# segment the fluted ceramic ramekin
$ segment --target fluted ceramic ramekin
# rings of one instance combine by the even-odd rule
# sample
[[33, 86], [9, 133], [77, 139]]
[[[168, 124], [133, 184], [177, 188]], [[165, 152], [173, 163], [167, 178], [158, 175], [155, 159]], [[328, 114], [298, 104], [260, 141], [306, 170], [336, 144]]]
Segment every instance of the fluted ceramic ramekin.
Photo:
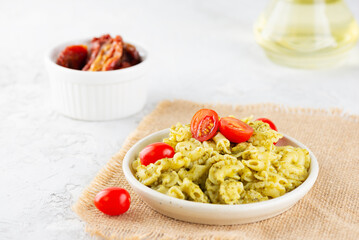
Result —
[[45, 57], [45, 64], [49, 75], [52, 101], [55, 109], [59, 112], [71, 118], [82, 120], [97, 121], [118, 119], [129, 116], [138, 112], [142, 109], [145, 104], [147, 92], [146, 85], [146, 74], [148, 66], [148, 53], [139, 45], [133, 44], [139, 52], [142, 62], [134, 66], [123, 69], [108, 71], [95, 72], [75, 70], [63, 67], [56, 64], [56, 60], [59, 54], [68, 45], [88, 44], [91, 40], [80, 40], [78, 41], [66, 42], [55, 47], [48, 52]]

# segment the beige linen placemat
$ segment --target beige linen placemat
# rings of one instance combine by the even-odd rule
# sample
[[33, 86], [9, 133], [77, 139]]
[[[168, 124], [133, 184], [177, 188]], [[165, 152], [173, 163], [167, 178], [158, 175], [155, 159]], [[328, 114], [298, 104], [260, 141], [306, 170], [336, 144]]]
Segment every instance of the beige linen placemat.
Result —
[[[101, 236], [108, 239], [341, 239], [359, 239], [359, 116], [344, 115], [340, 110], [329, 111], [286, 107], [272, 104], [263, 104], [240, 106], [197, 104], [190, 101], [162, 101], [153, 112], [143, 119], [136, 130], [128, 137], [118, 154], [114, 156], [98, 174], [92, 182], [84, 191], [73, 207], [74, 211], [86, 222], [86, 230], [92, 234]], [[187, 223], [169, 218], [156, 212], [149, 207], [134, 193], [124, 177], [122, 170], [122, 160], [125, 154], [133, 144], [147, 135], [170, 126], [178, 122], [189, 123], [194, 113], [201, 108], [211, 108], [217, 111], [220, 116], [234, 115], [240, 118], [251, 115], [255, 117], [267, 117], [275, 122], [279, 130], [299, 140], [309, 147], [318, 158], [320, 169], [318, 178], [312, 190], [290, 210], [274, 218], [251, 224], [227, 226], [213, 226]], [[94, 197], [98, 191], [111, 186], [118, 186], [128, 189], [132, 198], [130, 210], [121, 216], [113, 217], [106, 216], [97, 210], [93, 203]]]

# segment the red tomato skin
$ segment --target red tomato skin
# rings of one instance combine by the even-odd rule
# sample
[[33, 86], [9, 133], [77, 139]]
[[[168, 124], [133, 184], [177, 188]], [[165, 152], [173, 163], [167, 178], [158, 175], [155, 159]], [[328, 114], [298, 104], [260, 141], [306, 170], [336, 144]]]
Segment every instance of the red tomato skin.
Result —
[[173, 158], [175, 152], [172, 146], [162, 142], [157, 142], [159, 143], [154, 143], [147, 146], [141, 151], [139, 155], [141, 164], [146, 166], [150, 164], [150, 163], [154, 163], [158, 160], [165, 158]]
[[265, 123], [268, 123], [271, 129], [277, 131], [278, 131], [277, 128], [274, 123], [270, 120], [266, 118], [259, 118], [255, 120], [257, 121], [261, 121]]
[[59, 65], [67, 68], [81, 70], [82, 68], [86, 63], [88, 55], [87, 46], [83, 45], [73, 45], [65, 48], [59, 55], [56, 62]]
[[219, 127], [220, 131], [230, 142], [239, 143], [248, 141], [251, 136], [252, 136], [253, 132], [253, 128], [249, 126], [249, 125], [238, 119], [231, 117], [225, 117], [220, 119]]
[[115, 216], [122, 214], [126, 212], [127, 212], [130, 207], [131, 200], [130, 195], [126, 189], [116, 187], [112, 187], [102, 190], [95, 196], [94, 203], [97, 209], [104, 213], [108, 215]]
[[198, 111], [197, 111], [192, 118], [191, 123], [191, 132], [193, 137], [199, 141], [203, 142], [204, 141], [208, 140], [214, 137], [217, 133], [219, 125], [219, 119], [218, 115], [214, 110], [208, 109], [202, 109]]

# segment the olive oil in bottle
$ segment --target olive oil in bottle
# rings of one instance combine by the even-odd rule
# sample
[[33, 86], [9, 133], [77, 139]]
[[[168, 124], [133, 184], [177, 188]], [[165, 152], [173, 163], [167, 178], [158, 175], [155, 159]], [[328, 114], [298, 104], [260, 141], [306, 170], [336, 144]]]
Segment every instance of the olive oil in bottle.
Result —
[[347, 52], [356, 44], [359, 34], [358, 26], [352, 14], [343, 0], [273, 0], [258, 20], [254, 28], [256, 40], [263, 48], [270, 59], [277, 63], [293, 67], [304, 68], [318, 68], [330, 66], [338, 63], [345, 57]]

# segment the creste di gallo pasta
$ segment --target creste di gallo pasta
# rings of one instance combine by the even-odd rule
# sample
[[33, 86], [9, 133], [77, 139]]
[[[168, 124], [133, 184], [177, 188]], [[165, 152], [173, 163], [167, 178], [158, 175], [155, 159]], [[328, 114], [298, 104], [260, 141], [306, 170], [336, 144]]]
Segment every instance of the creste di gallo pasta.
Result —
[[253, 129], [253, 133], [247, 141], [238, 143], [231, 142], [220, 132], [210, 139], [201, 142], [192, 137], [190, 125], [177, 124], [171, 127], [169, 137], [164, 139], [163, 142], [173, 147], [175, 153], [172, 158], [163, 158], [146, 166], [142, 164], [139, 157], [132, 163], [136, 178], [143, 184], [159, 192], [176, 198], [198, 202], [218, 204], [244, 204], [262, 201], [278, 197], [296, 188], [307, 178], [310, 164], [310, 157], [307, 150], [290, 146], [277, 146], [273, 145], [283, 136], [270, 128], [269, 124], [261, 121], [253, 121], [250, 117], [241, 120]]

